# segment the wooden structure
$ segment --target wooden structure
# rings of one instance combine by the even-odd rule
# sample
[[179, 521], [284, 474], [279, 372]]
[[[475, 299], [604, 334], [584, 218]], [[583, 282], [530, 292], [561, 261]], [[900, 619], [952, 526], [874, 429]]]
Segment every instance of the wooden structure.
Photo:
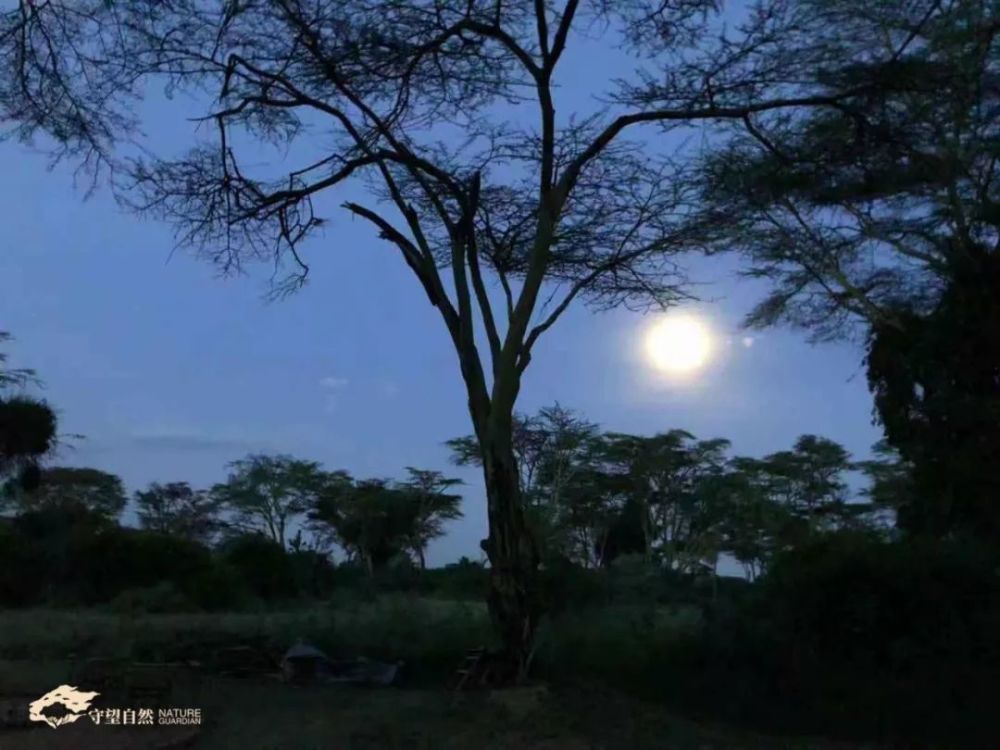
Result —
[[491, 688], [510, 684], [517, 675], [517, 668], [501, 655], [489, 651], [484, 647], [468, 650], [461, 666], [455, 672], [451, 682], [450, 689], [456, 692], [468, 689], [485, 688]]

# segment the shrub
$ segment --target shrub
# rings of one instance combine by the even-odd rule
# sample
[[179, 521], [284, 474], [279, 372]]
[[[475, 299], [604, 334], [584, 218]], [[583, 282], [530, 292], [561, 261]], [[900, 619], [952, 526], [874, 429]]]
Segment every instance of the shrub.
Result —
[[583, 608], [596, 606], [606, 603], [609, 597], [609, 578], [606, 571], [586, 569], [568, 560], [556, 559], [549, 562], [541, 572], [541, 583], [544, 599], [551, 613], [560, 613], [572, 608]]
[[72, 549], [74, 568], [73, 575], [66, 583], [71, 591], [85, 603], [106, 603], [122, 592], [131, 589], [145, 589], [169, 583], [182, 592], [190, 580], [212, 565], [211, 554], [206, 548], [195, 542], [173, 536], [118, 527], [110, 527], [77, 539]]
[[1000, 582], [990, 555], [967, 543], [912, 540], [892, 544], [871, 536], [845, 533], [826, 535], [778, 558], [763, 582], [762, 596], [771, 618], [784, 633], [808, 650], [838, 659], [850, 659], [893, 669], [910, 669], [931, 661], [970, 661], [1000, 664], [994, 635], [1000, 622]]
[[190, 611], [196, 607], [190, 599], [171, 582], [162, 582], [153, 586], [142, 588], [125, 590], [116, 596], [111, 602], [110, 609], [120, 614], [166, 613]]
[[662, 667], [675, 677], [664, 686], [683, 686], [668, 696], [679, 705], [698, 713], [751, 724], [765, 730], [833, 733], [847, 739], [941, 742], [946, 746], [973, 746], [993, 728], [986, 697], [1000, 675], [995, 633], [1000, 625], [1000, 590], [992, 556], [967, 543], [918, 540], [888, 542], [866, 534], [839, 533], [818, 536], [776, 558], [766, 576], [751, 594], [709, 610], [705, 629], [682, 648], [672, 652]]
[[0, 607], [16, 607], [25, 606], [37, 601], [44, 585], [42, 575], [42, 561], [36, 559], [38, 555], [15, 530], [9, 522], [0, 522]]
[[183, 590], [193, 604], [200, 609], [211, 612], [249, 609], [257, 602], [246, 580], [235, 567], [221, 559], [215, 559], [212, 565], [201, 570], [186, 581]]
[[441, 568], [422, 571], [421, 579], [427, 593], [446, 599], [457, 600], [471, 600], [480, 602], [485, 599], [488, 583], [488, 571], [482, 564], [463, 557], [456, 563], [450, 564]]
[[280, 545], [260, 535], [251, 534], [234, 538], [227, 543], [222, 551], [222, 559], [239, 573], [252, 593], [265, 601], [287, 600], [298, 596], [295, 574], [290, 556]]
[[324, 598], [331, 594], [335, 585], [334, 567], [327, 555], [311, 551], [296, 551], [289, 554], [289, 559], [295, 582], [295, 589], [302, 594], [314, 598]]

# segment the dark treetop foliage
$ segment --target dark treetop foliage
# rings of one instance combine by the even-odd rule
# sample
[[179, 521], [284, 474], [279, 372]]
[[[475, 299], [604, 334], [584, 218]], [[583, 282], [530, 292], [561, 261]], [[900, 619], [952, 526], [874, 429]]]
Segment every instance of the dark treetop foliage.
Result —
[[837, 52], [822, 68], [823, 79], [862, 87], [858, 94], [803, 117], [744, 122], [740, 133], [705, 162], [703, 173], [706, 214], [717, 217], [721, 246], [744, 251], [751, 276], [770, 281], [771, 292], [748, 319], [759, 327], [784, 321], [807, 328], [817, 340], [858, 333], [868, 340], [867, 375], [886, 439], [915, 470], [913, 493], [900, 511], [909, 529], [939, 535], [960, 532], [1000, 539], [1000, 495], [995, 468], [1000, 457], [1000, 240], [1000, 128], [1000, 7], [994, 2], [863, 2], [811, 2], [828, 18], [830, 30], [824, 42]]
[[116, 519], [127, 505], [127, 499], [121, 479], [115, 475], [94, 468], [52, 467], [42, 469], [40, 485], [35, 489], [20, 496], [19, 501], [26, 509], [67, 508], [77, 506], [109, 519]]
[[219, 514], [219, 504], [210, 492], [194, 489], [186, 482], [172, 482], [165, 484], [153, 483], [145, 490], [137, 491], [134, 497], [139, 523], [142, 528], [205, 543], [212, 541], [222, 524]]
[[257, 532], [265, 535], [282, 548], [286, 546], [290, 525], [310, 509], [324, 490], [326, 478], [318, 463], [298, 459], [285, 455], [252, 454], [242, 459], [231, 463], [229, 479], [211, 489], [212, 501], [228, 513], [227, 523], [230, 527], [243, 532]]
[[461, 496], [446, 491], [462, 482], [435, 471], [407, 467], [408, 480], [402, 482], [374, 479], [356, 481], [344, 472], [334, 472], [328, 475], [325, 487], [309, 513], [310, 524], [314, 533], [322, 535], [329, 532], [339, 545], [354, 560], [364, 565], [370, 574], [396, 557], [414, 556], [422, 569], [426, 567], [425, 555], [428, 544], [445, 533], [444, 523], [461, 517]]
[[[23, 489], [32, 489], [36, 487], [40, 478], [38, 460], [52, 453], [57, 443], [57, 417], [52, 408], [44, 401], [20, 393], [2, 394], [6, 390], [23, 387], [35, 380], [35, 373], [28, 369], [13, 369], [6, 367], [7, 357], [6, 352], [0, 352], [0, 479], [17, 479], [5, 488], [0, 487], [0, 495], [14, 493]], [[0, 344], [11, 339], [8, 333], [0, 331]]]
[[951, 281], [996, 253], [1000, 236], [998, 188], [1000, 77], [997, 35], [1000, 30], [1000, 10], [994, 2], [895, 2], [861, 3], [848, 0], [805, 2], [826, 18], [829, 32], [816, 40], [831, 51], [819, 72], [832, 85], [857, 86], [859, 94], [842, 99], [835, 108], [815, 109], [803, 118], [776, 117], [767, 123], [748, 118], [738, 134], [705, 163], [705, 199], [724, 228], [720, 241], [747, 254], [750, 275], [771, 280], [774, 289], [748, 319], [755, 326], [783, 321], [804, 326], [820, 338], [841, 335], [860, 322], [864, 334], [874, 325], [902, 326], [901, 312], [929, 313]]

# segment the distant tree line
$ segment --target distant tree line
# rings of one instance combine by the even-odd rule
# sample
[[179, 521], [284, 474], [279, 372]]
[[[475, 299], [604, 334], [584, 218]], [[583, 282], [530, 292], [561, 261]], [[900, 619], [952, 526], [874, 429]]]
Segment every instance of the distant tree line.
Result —
[[[2, 498], [3, 519], [1, 551], [11, 578], [3, 587], [5, 603], [33, 603], [49, 597], [98, 602], [126, 591], [169, 584], [214, 607], [228, 600], [221, 592], [245, 590], [255, 596], [278, 598], [293, 592], [317, 596], [327, 593], [335, 546], [343, 556], [342, 565], [372, 580], [394, 565], [425, 570], [427, 545], [445, 533], [447, 523], [462, 517], [459, 480], [437, 471], [407, 467], [405, 480], [356, 479], [344, 470], [328, 471], [318, 463], [283, 455], [252, 454], [229, 464], [227, 480], [202, 490], [184, 481], [151, 484], [131, 497], [138, 529], [118, 524], [130, 500], [119, 477], [96, 468], [50, 466], [55, 432], [55, 415], [45, 403], [20, 395], [2, 402], [51, 419], [4, 422], [3, 437], [8, 452]], [[606, 431], [559, 404], [516, 419], [514, 445], [528, 520], [548, 570], [567, 565], [592, 570], [609, 568], [619, 557], [634, 556], [653, 568], [688, 578], [715, 573], [724, 555], [740, 563], [750, 581], [764, 574], [775, 557], [831, 531], [866, 531], [888, 539], [899, 511], [913, 494], [912, 468], [881, 444], [876, 459], [855, 463], [843, 447], [827, 439], [805, 434], [788, 450], [757, 458], [730, 455], [730, 443], [722, 438], [701, 440], [681, 429], [646, 437]], [[455, 464], [476, 463], [480, 454], [471, 435], [447, 441]], [[868, 488], [852, 495], [847, 479], [853, 471], [869, 476]], [[5, 382], [24, 385], [26, 373], [9, 370]], [[24, 482], [24, 466], [33, 467], [32, 482]]]
[[[648, 437], [604, 431], [574, 412], [557, 405], [517, 419], [515, 433], [521, 481], [531, 524], [548, 561], [560, 556], [585, 567], [604, 567], [623, 554], [641, 554], [645, 560], [685, 574], [715, 569], [722, 554], [737, 559], [750, 579], [760, 575], [777, 552], [796, 546], [818, 532], [848, 529], [869, 529], [888, 534], [910, 478], [902, 461], [883, 445], [876, 446], [876, 459], [856, 463], [838, 443], [815, 435], [802, 435], [791, 449], [756, 458], [729, 455], [730, 441], [721, 438], [700, 440], [688, 432], [677, 429]], [[473, 436], [449, 441], [457, 464], [475, 463], [478, 455]], [[867, 487], [852, 497], [847, 477], [854, 471], [868, 476]]]

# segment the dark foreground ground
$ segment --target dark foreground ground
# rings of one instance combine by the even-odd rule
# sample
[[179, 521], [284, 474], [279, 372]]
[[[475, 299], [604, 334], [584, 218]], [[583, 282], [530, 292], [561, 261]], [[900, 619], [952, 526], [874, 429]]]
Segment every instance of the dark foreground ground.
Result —
[[[708, 750], [717, 748], [806, 749], [828, 750], [867, 747], [814, 740], [769, 738], [683, 720], [652, 706], [596, 686], [550, 686], [493, 693], [465, 693], [458, 701], [446, 690], [395, 688], [292, 687], [270, 678], [238, 679], [189, 675], [179, 680], [169, 700], [175, 706], [200, 708], [205, 722], [200, 729], [144, 727], [96, 726], [87, 719], [54, 729], [41, 724], [33, 728], [0, 730], [0, 750], [91, 750], [131, 750], [176, 747], [200, 749], [279, 750], [404, 750], [490, 748], [517, 750], [575, 750], [663, 748]], [[5, 693], [42, 694], [69, 679], [68, 662], [0, 661], [0, 683]]]

